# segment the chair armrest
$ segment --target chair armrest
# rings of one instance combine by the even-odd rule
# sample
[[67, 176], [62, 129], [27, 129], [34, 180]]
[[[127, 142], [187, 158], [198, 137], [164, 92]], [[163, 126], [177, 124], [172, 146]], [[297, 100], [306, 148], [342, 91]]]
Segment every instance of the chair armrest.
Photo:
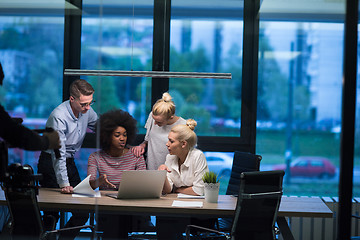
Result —
[[282, 195], [282, 192], [280, 191], [276, 192], [272, 192], [260, 193], [255, 193], [251, 194], [243, 193], [240, 195], [243, 199], [253, 199], [266, 198], [270, 198], [274, 197], [274, 198]]
[[227, 234], [216, 230], [203, 227], [195, 225], [187, 225], [185, 232], [186, 234], [186, 238], [187, 240], [190, 239], [190, 229], [193, 228], [194, 228], [210, 232], [225, 236], [226, 239], [230, 239], [230, 236]]
[[358, 215], [353, 214], [352, 217], [358, 219], [360, 219], [360, 216]]
[[44, 233], [41, 238], [41, 240], [45, 240], [52, 234], [56, 234], [61, 232], [73, 230], [77, 229], [81, 229], [90, 228], [90, 229], [92, 233], [91, 239], [94, 239], [95, 235], [95, 230], [94, 226], [90, 225], [83, 225], [81, 226], [69, 227], [55, 230], [49, 231], [44, 232]]

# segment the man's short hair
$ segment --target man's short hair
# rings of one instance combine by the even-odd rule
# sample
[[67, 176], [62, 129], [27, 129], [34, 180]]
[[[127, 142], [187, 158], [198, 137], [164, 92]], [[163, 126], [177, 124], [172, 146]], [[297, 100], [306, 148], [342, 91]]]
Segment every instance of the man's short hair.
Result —
[[74, 97], [75, 98], [79, 98], [80, 96], [80, 94], [87, 96], [88, 96], [94, 93], [95, 90], [93, 88], [87, 81], [82, 79], [78, 79], [71, 83], [70, 88], [70, 95]]

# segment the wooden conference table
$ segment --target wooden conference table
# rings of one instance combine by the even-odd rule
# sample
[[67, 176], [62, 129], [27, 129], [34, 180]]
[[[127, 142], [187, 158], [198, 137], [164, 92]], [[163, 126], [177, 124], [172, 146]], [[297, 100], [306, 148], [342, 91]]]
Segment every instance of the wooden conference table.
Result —
[[[179, 199], [176, 194], [171, 194], [163, 196], [159, 199], [135, 199], [124, 200], [114, 199], [105, 195], [111, 191], [101, 191], [101, 197], [92, 198], [86, 197], [74, 197], [70, 194], [61, 194], [59, 189], [51, 189], [39, 188], [38, 202], [41, 210], [74, 211], [89, 211], [94, 212], [98, 211], [105, 212], [118, 212], [123, 214], [140, 215], [167, 216], [187, 216], [218, 217], [232, 217], [235, 211], [236, 203], [237, 198], [230, 195], [220, 195], [217, 203], [208, 203], [201, 199]], [[320, 198], [300, 197], [287, 197], [283, 196], [280, 205], [277, 222], [284, 239], [294, 239], [286, 220], [285, 217], [303, 217], [326, 218], [331, 218], [333, 213]], [[193, 201], [198, 202], [203, 202], [202, 208], [196, 207], [173, 207], [172, 205], [174, 200], [189, 202]], [[0, 205], [6, 205], [6, 201], [3, 190], [0, 190]]]

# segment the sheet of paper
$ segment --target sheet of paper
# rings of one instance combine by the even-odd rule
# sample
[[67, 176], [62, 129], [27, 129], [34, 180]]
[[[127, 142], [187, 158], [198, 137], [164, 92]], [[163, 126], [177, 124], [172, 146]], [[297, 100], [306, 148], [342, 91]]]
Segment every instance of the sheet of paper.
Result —
[[203, 202], [195, 201], [184, 201], [174, 200], [172, 206], [175, 207], [187, 207], [202, 208], [203, 206]]
[[74, 194], [71, 195], [74, 197], [101, 197], [101, 195], [99, 191], [94, 191], [90, 185], [89, 180], [91, 175], [89, 175], [81, 182], [76, 186], [74, 188]]
[[185, 194], [180, 193], [176, 196], [179, 198], [184, 199], [203, 199], [206, 197], [202, 196], [198, 196]]
[[77, 193], [72, 194], [72, 197], [101, 197], [101, 192], [99, 191], [93, 191], [96, 193], [91, 195], [85, 194], [75, 194]]

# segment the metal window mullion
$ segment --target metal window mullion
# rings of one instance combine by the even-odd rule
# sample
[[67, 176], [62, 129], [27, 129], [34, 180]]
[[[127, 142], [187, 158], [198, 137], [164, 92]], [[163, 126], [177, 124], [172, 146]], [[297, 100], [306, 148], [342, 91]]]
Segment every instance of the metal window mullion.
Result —
[[[154, 18], [153, 35], [153, 46], [152, 71], [169, 71], [170, 37], [170, 31], [171, 9], [171, 0], [154, 0], [154, 13], [153, 20]], [[152, 105], [159, 99], [161, 98], [163, 93], [169, 90], [169, 79], [165, 78], [155, 77], [152, 80], [152, 88], [151, 93]]]
[[[81, 49], [81, 35], [82, 13], [82, 0], [65, 0], [73, 5], [77, 7], [77, 9], [69, 9], [65, 8], [64, 25], [64, 50], [63, 69], [80, 69]], [[63, 77], [63, 101], [69, 98], [69, 87], [72, 81], [79, 78], [81, 76], [68, 76], [64, 74]]]
[[242, 81], [242, 90], [241, 121], [240, 135], [248, 144], [248, 152], [255, 153], [256, 139], [257, 94], [258, 80], [258, 62], [259, 40], [259, 18], [260, 0], [244, 0], [244, 21], [243, 44], [243, 58]]

